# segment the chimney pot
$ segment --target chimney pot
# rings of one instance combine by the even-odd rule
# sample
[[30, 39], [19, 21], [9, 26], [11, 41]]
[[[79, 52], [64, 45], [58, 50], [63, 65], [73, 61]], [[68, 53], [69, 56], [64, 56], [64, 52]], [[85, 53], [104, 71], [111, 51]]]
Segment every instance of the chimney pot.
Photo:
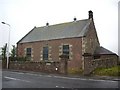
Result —
[[89, 19], [91, 19], [92, 18], [93, 20], [93, 13], [90, 9], [89, 14]]
[[47, 21], [46, 26], [49, 26], [49, 23]]
[[78, 20], [76, 19], [78, 18], [74, 17], [74, 21]]

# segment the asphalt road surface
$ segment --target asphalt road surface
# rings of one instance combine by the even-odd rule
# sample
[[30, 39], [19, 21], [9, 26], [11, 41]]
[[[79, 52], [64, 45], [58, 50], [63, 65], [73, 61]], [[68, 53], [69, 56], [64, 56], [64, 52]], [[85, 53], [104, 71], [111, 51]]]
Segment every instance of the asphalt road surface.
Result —
[[6, 71], [1, 72], [3, 73], [2, 78], [3, 82], [2, 83], [2, 88], [118, 88], [118, 81], [106, 80], [101, 80], [91, 79], [81, 78], [69, 77], [54, 75], [47, 74], [29, 73], [18, 72]]

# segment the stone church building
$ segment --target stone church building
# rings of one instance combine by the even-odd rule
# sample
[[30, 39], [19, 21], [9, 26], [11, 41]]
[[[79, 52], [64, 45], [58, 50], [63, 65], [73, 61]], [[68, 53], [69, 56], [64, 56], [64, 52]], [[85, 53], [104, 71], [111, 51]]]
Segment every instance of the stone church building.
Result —
[[85, 57], [87, 55], [91, 55], [92, 57], [92, 59], [103, 59], [107, 58], [112, 59], [117, 59], [117, 55], [101, 46], [100, 45], [96, 30], [93, 17], [93, 13], [94, 12], [90, 11], [88, 13], [88, 19], [78, 20], [76, 18], [71, 22], [62, 23], [54, 25], [49, 25], [49, 23], [46, 23], [46, 26], [39, 27], [35, 27], [29, 32], [20, 40], [17, 43], [17, 56], [22, 57], [27, 57], [30, 61], [37, 62], [60, 62], [62, 58], [59, 56], [63, 55], [67, 55], [66, 59], [68, 60], [68, 64], [67, 68], [70, 69], [77, 69], [81, 68], [84, 69]]

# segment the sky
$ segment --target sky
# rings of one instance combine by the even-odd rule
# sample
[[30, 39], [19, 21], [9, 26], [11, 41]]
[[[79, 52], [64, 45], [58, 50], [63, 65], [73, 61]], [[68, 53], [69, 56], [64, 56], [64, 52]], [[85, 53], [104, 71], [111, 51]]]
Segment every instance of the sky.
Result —
[[93, 16], [95, 25], [97, 32], [98, 37], [99, 39], [100, 45], [118, 54], [118, 4], [119, 0], [0, 0], [0, 22], [5, 22], [9, 24], [10, 26], [0, 23], [0, 48], [8, 42], [8, 34], [10, 29], [10, 46], [12, 45], [16, 45], [17, 42], [32, 29], [34, 28], [34, 26], [38, 27], [45, 26], [47, 22], [51, 25], [60, 23], [69, 22], [73, 21], [74, 16], [75, 18], [76, 16], [77, 20], [86, 19], [88, 18], [88, 11], [91, 10], [93, 11]]

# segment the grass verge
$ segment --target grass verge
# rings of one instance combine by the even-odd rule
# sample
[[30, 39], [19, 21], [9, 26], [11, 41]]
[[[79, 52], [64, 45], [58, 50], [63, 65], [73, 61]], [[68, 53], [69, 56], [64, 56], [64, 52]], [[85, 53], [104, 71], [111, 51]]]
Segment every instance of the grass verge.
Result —
[[94, 70], [92, 74], [94, 75], [105, 76], [120, 76], [120, 64], [119, 66], [115, 66], [110, 68], [98, 68]]

